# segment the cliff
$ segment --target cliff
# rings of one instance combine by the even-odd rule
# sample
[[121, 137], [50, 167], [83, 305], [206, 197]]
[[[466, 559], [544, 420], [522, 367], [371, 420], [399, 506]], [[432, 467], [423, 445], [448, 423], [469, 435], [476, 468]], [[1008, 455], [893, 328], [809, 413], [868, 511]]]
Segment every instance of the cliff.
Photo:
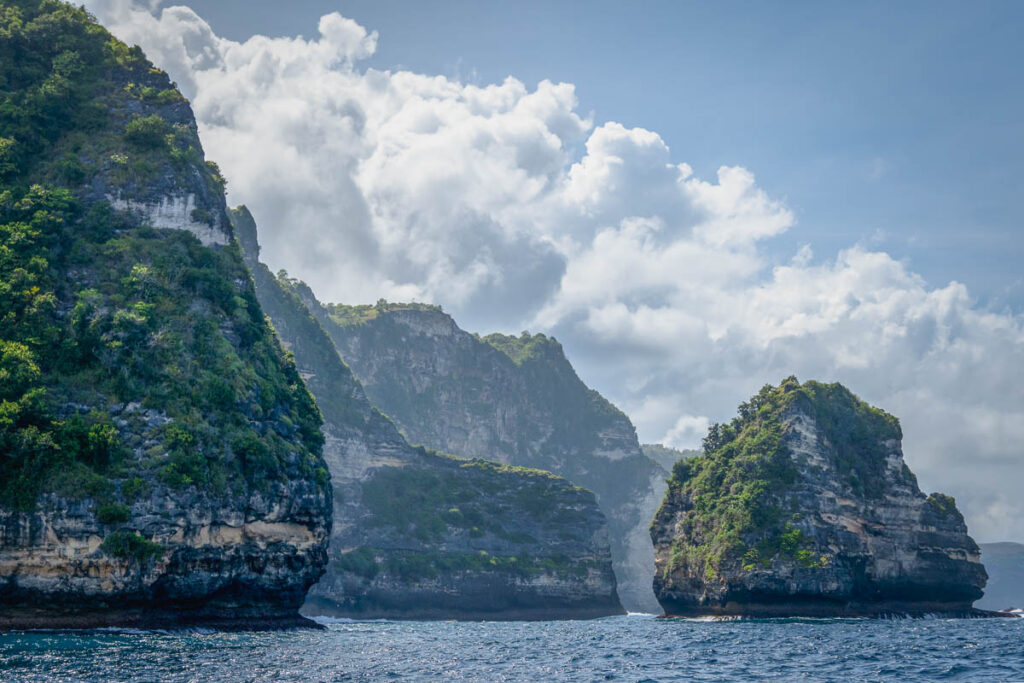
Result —
[[976, 603], [977, 607], [989, 610], [1005, 610], [1009, 608], [1024, 609], [1024, 544], [1010, 542], [980, 543], [981, 558], [989, 577], [983, 598]]
[[227, 627], [264, 628], [307, 623], [297, 614], [307, 589], [325, 571], [332, 497], [316, 405], [265, 320], [227, 220], [222, 179], [203, 156], [190, 106], [164, 74], [147, 61], [141, 51], [118, 42], [81, 10], [55, 1], [5, 3], [0, 19], [0, 409], [0, 628], [209, 625]]
[[318, 306], [308, 288], [282, 274], [276, 277], [258, 259], [259, 249], [254, 219], [243, 206], [230, 214], [254, 276], [258, 298], [293, 356], [324, 417], [325, 451], [334, 484], [334, 521], [328, 573], [310, 593], [306, 614], [358, 617], [504, 619], [527, 618], [586, 618], [621, 613], [611, 561], [606, 523], [591, 494], [545, 472], [464, 460], [409, 446], [389, 419], [373, 408], [330, 339], [298, 295]]
[[832, 616], [941, 613], [969, 615], [987, 580], [977, 549], [952, 498], [941, 494], [924, 495], [903, 460], [898, 419], [863, 402], [839, 384], [800, 383], [790, 377], [778, 387], [767, 386], [740, 409], [740, 415], [729, 424], [711, 427], [701, 456], [676, 463], [664, 501], [650, 528], [656, 551], [655, 591], [666, 612], [673, 615]]
[[436, 305], [379, 303], [367, 306], [319, 305], [306, 294], [307, 303], [333, 340], [342, 357], [362, 383], [371, 402], [389, 415], [409, 441], [462, 456], [551, 471], [594, 492], [608, 521], [613, 559], [621, 603], [630, 611], [659, 611], [652, 592], [653, 552], [647, 528], [664, 490], [664, 471], [642, 454], [630, 419], [579, 379], [556, 340], [542, 335], [507, 336], [496, 334], [481, 338], [463, 331]]

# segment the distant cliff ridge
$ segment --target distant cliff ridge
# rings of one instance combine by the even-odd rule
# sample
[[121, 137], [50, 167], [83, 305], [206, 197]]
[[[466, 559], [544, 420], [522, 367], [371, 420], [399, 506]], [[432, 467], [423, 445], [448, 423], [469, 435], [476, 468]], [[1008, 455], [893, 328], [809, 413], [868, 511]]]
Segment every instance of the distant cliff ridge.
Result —
[[671, 472], [676, 462], [699, 455], [700, 451], [687, 449], [683, 450], [665, 446], [661, 444], [642, 444], [641, 448], [644, 455], [664, 469], [667, 473]]
[[970, 614], [972, 602], [980, 598], [987, 578], [978, 551], [952, 498], [941, 494], [924, 495], [902, 458], [900, 426], [896, 418], [868, 405], [839, 384], [804, 383], [790, 377], [777, 387], [768, 386], [740, 408], [740, 415], [729, 424], [712, 426], [701, 456], [676, 463], [665, 499], [651, 527], [656, 554], [655, 593], [669, 615], [826, 616], [929, 613]]
[[482, 338], [464, 331], [436, 305], [380, 303], [360, 306], [318, 305], [308, 290], [299, 290], [363, 386], [372, 403], [388, 414], [410, 442], [464, 456], [548, 470], [594, 492], [608, 522], [619, 595], [629, 611], [659, 611], [651, 589], [654, 567], [648, 525], [664, 490], [665, 471], [643, 454], [629, 418], [579, 379], [556, 340], [542, 334], [513, 336], [494, 334]]
[[318, 402], [324, 418], [325, 452], [334, 485], [334, 522], [327, 575], [311, 591], [304, 613], [355, 617], [505, 619], [544, 618], [588, 618], [622, 613], [611, 563], [607, 526], [592, 494], [546, 472], [459, 459], [409, 445], [388, 418], [371, 406], [361, 387], [299, 294], [313, 307], [319, 306], [306, 287], [282, 275], [276, 277], [256, 259], [259, 252], [255, 221], [243, 206], [231, 213], [236, 232], [252, 270], [259, 299]]
[[190, 106], [162, 71], [96, 24], [83, 10], [58, 2], [5, 3], [0, 16], [0, 326], [0, 628], [131, 626], [174, 627], [199, 623], [221, 627], [267, 628], [310, 623], [297, 614], [306, 592], [325, 570], [331, 515], [331, 493], [316, 405], [266, 322], [238, 249], [232, 246], [221, 177], [204, 158]]

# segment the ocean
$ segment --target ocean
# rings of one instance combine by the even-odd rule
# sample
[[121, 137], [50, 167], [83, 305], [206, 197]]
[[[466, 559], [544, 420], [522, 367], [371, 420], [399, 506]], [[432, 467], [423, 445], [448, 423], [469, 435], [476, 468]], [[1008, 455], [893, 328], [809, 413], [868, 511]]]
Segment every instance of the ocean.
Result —
[[715, 621], [631, 615], [587, 621], [513, 622], [410, 622], [325, 620], [328, 629], [251, 633], [122, 631], [38, 632], [0, 632], [0, 681], [533, 681], [683, 681], [697, 679], [723, 681], [787, 680], [858, 681], [1024, 681], [1024, 619], [817, 619]]

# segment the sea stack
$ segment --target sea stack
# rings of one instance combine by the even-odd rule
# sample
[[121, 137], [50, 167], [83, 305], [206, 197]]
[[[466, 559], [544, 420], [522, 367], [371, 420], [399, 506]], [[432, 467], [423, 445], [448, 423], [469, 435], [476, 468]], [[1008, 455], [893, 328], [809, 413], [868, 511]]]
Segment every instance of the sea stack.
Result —
[[727, 424], [710, 428], [702, 455], [676, 463], [664, 501], [650, 528], [656, 552], [655, 593], [668, 616], [727, 615], [762, 617], [920, 615], [929, 614], [970, 615], [987, 579], [978, 548], [952, 498], [942, 494], [924, 495], [902, 456], [900, 422], [890, 414], [866, 404], [841, 384], [803, 383], [790, 376], [777, 387], [767, 386], [739, 408], [739, 416]]

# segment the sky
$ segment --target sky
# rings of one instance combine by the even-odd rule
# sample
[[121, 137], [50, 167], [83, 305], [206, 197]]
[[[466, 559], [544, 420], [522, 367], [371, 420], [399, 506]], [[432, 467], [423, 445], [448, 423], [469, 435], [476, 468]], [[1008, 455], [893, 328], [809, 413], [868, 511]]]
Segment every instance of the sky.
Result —
[[954, 494], [977, 540], [1024, 540], [1024, 287], [1020, 158], [1024, 158], [1024, 93], [1019, 76], [1024, 50], [1015, 32], [1024, 16], [1021, 3], [799, 3], [271, 2], [194, 0], [188, 7], [127, 0], [87, 0], [86, 7], [117, 35], [144, 48], [192, 100], [206, 153], [226, 172], [230, 203], [247, 203], [260, 226], [263, 261], [309, 282], [322, 300], [358, 303], [384, 299], [438, 302], [471, 332], [538, 330], [557, 336], [582, 378], [628, 412], [643, 440], [695, 447], [709, 423], [731, 419], [740, 400], [788, 375], [844, 383], [864, 398], [902, 418], [905, 457], [924, 488]]
[[222, 36], [241, 41], [256, 33], [274, 36], [313, 35], [318, 17], [334, 10], [381, 34], [377, 52], [362, 65], [443, 75], [478, 84], [496, 83], [511, 75], [531, 87], [544, 79], [575, 84], [581, 112], [593, 113], [597, 122], [609, 120], [653, 130], [702, 177], [724, 164], [746, 166], [757, 174], [760, 186], [798, 212], [798, 221], [774, 248], [780, 254], [806, 241], [830, 253], [861, 240], [910, 262], [932, 285], [961, 280], [983, 305], [998, 309], [1024, 306], [1024, 275], [1017, 266], [1024, 258], [1024, 206], [1018, 199], [1024, 191], [1019, 161], [1024, 153], [1024, 88], [1019, 81], [1024, 55], [1019, 38], [1024, 9], [1020, 2], [717, 2], [582, 3], [452, 1], [423, 3], [376, 0], [353, 2], [308, 0], [279, 5], [248, 0], [199, 0], [189, 4]]

